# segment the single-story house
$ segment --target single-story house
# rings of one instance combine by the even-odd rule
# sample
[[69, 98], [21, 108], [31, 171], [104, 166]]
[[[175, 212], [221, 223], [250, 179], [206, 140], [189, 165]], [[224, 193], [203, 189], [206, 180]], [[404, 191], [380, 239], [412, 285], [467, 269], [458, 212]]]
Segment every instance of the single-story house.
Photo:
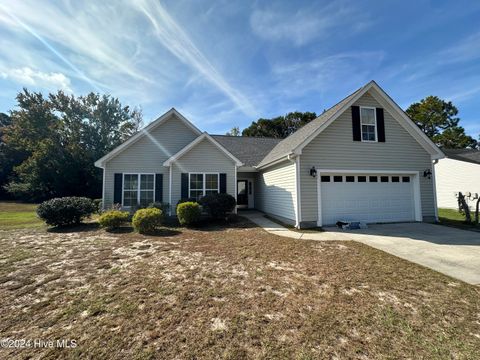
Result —
[[375, 82], [371, 81], [326, 111], [321, 115], [285, 139], [256, 138], [213, 135], [201, 131], [175, 109], [170, 110], [94, 164], [103, 169], [103, 207], [107, 208], [118, 202], [126, 209], [138, 203], [145, 204], [154, 201], [166, 202], [172, 205], [172, 213], [180, 199], [201, 197], [212, 192], [228, 193], [235, 197], [239, 208], [255, 208], [297, 227], [319, 226], [333, 224], [340, 220], [358, 220], [370, 222], [434, 221], [437, 217], [437, 211], [432, 161], [445, 157], [442, 152], [408, 117], [405, 113]]
[[480, 151], [469, 149], [442, 149], [446, 156], [444, 159], [439, 160], [435, 167], [437, 196], [439, 208], [458, 208], [457, 193], [462, 192], [463, 194], [470, 193], [470, 197], [466, 199], [468, 204], [472, 206], [476, 205], [475, 194], [480, 194]]

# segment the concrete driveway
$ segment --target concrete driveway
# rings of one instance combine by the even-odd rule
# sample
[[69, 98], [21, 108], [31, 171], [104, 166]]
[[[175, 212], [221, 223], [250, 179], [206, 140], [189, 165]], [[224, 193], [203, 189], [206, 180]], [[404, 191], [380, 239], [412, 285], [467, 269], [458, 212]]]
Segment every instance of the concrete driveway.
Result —
[[404, 223], [396, 224], [369, 225], [369, 229], [350, 231], [346, 232], [330, 229], [330, 233], [338, 237], [340, 233], [353, 240], [360, 242], [402, 258], [427, 267], [471, 284], [480, 284], [480, 232], [467, 231], [444, 226], [424, 223]]

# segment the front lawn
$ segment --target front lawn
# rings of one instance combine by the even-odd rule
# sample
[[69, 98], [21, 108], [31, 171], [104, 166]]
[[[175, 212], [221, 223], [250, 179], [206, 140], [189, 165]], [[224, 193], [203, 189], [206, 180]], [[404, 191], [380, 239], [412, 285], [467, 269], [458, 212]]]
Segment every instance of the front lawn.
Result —
[[[467, 230], [480, 231], [480, 225], [471, 224], [465, 223], [465, 216], [455, 209], [451, 209], [439, 208], [438, 211], [439, 220], [442, 225], [450, 226], [459, 228]], [[471, 213], [472, 223], [474, 220], [474, 212]]]
[[33, 204], [28, 204], [12, 202], [0, 202], [0, 230], [4, 230], [13, 229], [35, 227], [43, 226], [43, 222], [38, 218], [35, 212], [37, 205]]
[[228, 358], [293, 358], [302, 359], [325, 358], [381, 358], [480, 359], [480, 289], [358, 243], [301, 241], [271, 235], [241, 219], [230, 228], [212, 225], [199, 229], [165, 228], [155, 236], [145, 236], [134, 233], [128, 228], [112, 234], [89, 225], [73, 230], [49, 232], [42, 228], [0, 231], [0, 337], [13, 339], [76, 340], [78, 345], [75, 349], [0, 349], [0, 359], [46, 358], [107, 358], [111, 359]]

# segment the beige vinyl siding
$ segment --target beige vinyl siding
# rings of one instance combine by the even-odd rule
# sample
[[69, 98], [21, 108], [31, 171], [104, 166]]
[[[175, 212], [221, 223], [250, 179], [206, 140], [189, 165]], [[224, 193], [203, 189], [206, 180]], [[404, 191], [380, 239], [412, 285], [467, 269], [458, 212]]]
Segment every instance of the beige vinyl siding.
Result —
[[207, 139], [204, 139], [174, 163], [172, 163], [172, 200], [171, 204], [175, 206], [181, 198], [181, 174], [194, 172], [203, 173], [227, 173], [227, 193], [235, 197], [235, 174], [236, 170], [234, 161], [225, 154]]
[[296, 194], [295, 177], [295, 164], [289, 161], [286, 161], [282, 163], [268, 168], [259, 174], [256, 183], [256, 199], [255, 207], [263, 212], [289, 220], [290, 223], [295, 223]]
[[198, 136], [179, 119], [173, 115], [172, 118], [167, 120], [156, 128], [151, 133], [151, 137], [145, 136], [111, 159], [105, 164], [104, 201], [104, 207], [109, 208], [113, 205], [114, 177], [115, 173], [163, 173], [163, 202], [168, 202], [169, 182], [169, 169], [163, 166], [163, 162], [183, 148]]
[[[435, 166], [437, 197], [438, 206], [442, 208], [458, 208], [458, 203], [455, 194], [459, 192], [465, 193], [468, 192], [480, 194], [480, 164], [476, 164], [447, 158], [445, 159], [441, 159]], [[475, 206], [477, 200], [467, 200], [470, 206]]]
[[[301, 188], [302, 222], [317, 221], [317, 180], [308, 175], [312, 165], [319, 169], [366, 170], [404, 170], [420, 172], [420, 186], [422, 211], [423, 217], [431, 219], [435, 216], [433, 185], [433, 179], [423, 178], [423, 170], [432, 168], [431, 158], [428, 152], [384, 109], [386, 143], [353, 141], [351, 111], [349, 107], [345, 112], [303, 149], [301, 157]], [[354, 105], [360, 106], [383, 107], [367, 92]]]

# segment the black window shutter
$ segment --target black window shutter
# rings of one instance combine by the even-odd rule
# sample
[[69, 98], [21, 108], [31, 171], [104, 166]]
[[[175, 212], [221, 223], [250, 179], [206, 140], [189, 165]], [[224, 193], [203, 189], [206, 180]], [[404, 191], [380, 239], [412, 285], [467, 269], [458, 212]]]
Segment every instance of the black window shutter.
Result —
[[220, 188], [220, 193], [226, 193], [227, 191], [227, 178], [226, 173], [220, 173], [220, 185], [219, 190]]
[[352, 117], [352, 123], [353, 141], [361, 141], [361, 129], [360, 114], [360, 110], [359, 106], [353, 106], [351, 107]]
[[188, 194], [188, 184], [189, 178], [188, 173], [182, 173], [181, 176], [181, 199], [185, 199], [184, 200], [188, 199], [189, 195]]
[[385, 129], [384, 116], [384, 112], [383, 108], [376, 108], [377, 129], [378, 137], [378, 142], [385, 142]]
[[163, 202], [163, 174], [155, 174], [155, 202]]
[[122, 202], [122, 188], [123, 174], [121, 173], [115, 173], [114, 176], [114, 204], [121, 204]]

